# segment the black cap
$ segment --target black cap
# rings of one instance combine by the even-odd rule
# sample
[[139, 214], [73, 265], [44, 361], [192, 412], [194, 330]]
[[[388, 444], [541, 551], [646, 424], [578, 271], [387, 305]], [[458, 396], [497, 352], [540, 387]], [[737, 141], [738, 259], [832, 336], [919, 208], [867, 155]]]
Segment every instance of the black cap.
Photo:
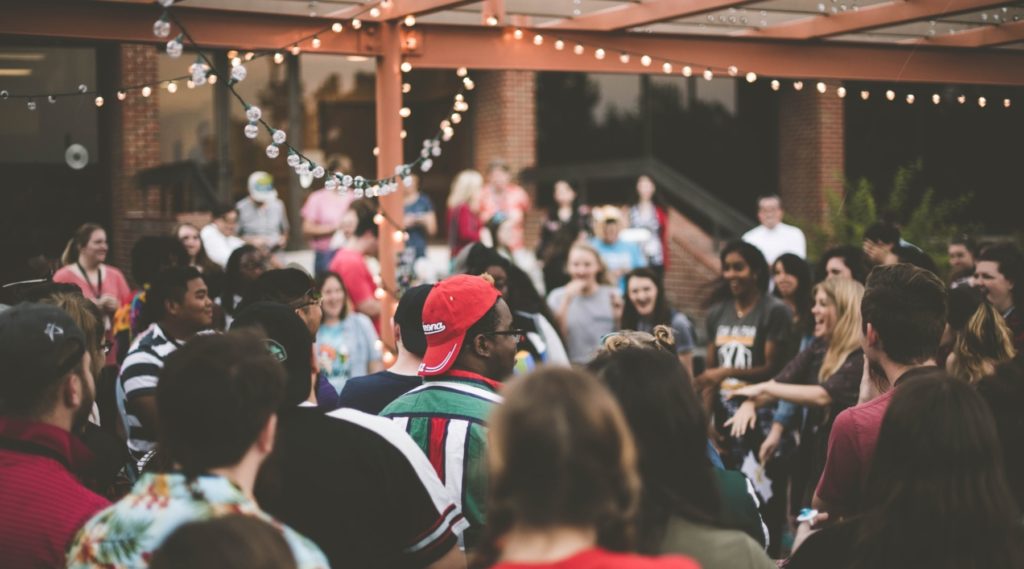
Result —
[[0, 376], [0, 410], [9, 412], [28, 411], [39, 401], [40, 396], [62, 377], [80, 363], [86, 349], [86, 341], [83, 333], [67, 313], [54, 306], [31, 303], [23, 303], [0, 313], [0, 365], [4, 369]]
[[312, 349], [313, 339], [306, 325], [293, 309], [283, 304], [263, 301], [251, 304], [240, 312], [233, 321], [231, 330], [253, 328], [261, 329], [265, 337], [265, 344], [270, 354], [285, 367], [288, 377], [285, 400], [282, 404], [282, 409], [294, 407], [308, 399], [312, 385]]
[[430, 283], [409, 288], [402, 295], [398, 303], [394, 316], [394, 322], [400, 329], [402, 346], [408, 351], [421, 359], [426, 351], [426, 339], [422, 327], [422, 319], [423, 308], [427, 298], [434, 285]]

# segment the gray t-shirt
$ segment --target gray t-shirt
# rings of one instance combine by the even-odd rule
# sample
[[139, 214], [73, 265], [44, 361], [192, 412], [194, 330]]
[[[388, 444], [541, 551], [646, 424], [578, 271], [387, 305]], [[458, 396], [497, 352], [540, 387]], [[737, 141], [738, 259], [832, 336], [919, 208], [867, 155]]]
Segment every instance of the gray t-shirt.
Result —
[[265, 238], [272, 247], [279, 245], [280, 236], [287, 233], [289, 228], [284, 203], [278, 198], [271, 199], [262, 207], [247, 196], [236, 204], [239, 217], [239, 236], [244, 238], [252, 236]]
[[729, 299], [712, 306], [707, 315], [707, 340], [715, 345], [717, 353], [717, 362], [708, 362], [708, 367], [720, 367], [746, 369], [765, 365], [765, 344], [769, 341], [784, 342], [790, 329], [792, 314], [789, 308], [780, 300], [766, 293], [750, 312], [741, 317], [736, 314], [734, 301]]
[[[599, 346], [600, 340], [604, 335], [615, 331], [613, 304], [612, 297], [618, 294], [614, 287], [601, 284], [592, 295], [573, 297], [568, 311], [567, 334], [565, 345], [570, 362], [582, 364], [589, 361]], [[552, 291], [547, 299], [548, 305], [552, 312], [557, 312], [565, 295], [565, 287], [559, 287]]]

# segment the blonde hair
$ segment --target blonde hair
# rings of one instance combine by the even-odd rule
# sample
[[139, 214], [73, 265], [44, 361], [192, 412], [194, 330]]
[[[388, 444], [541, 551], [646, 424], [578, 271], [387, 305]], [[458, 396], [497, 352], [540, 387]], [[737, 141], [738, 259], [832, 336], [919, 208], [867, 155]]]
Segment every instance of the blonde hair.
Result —
[[958, 333], [953, 348], [953, 357], [950, 363], [950, 374], [973, 384], [992, 371], [987, 364], [997, 365], [1012, 360], [1016, 355], [1011, 332], [1004, 319], [990, 303], [982, 302], [968, 321], [963, 331]]
[[450, 193], [447, 202], [448, 208], [453, 208], [470, 202], [474, 195], [482, 191], [484, 179], [482, 175], [477, 171], [471, 169], [467, 169], [460, 172], [455, 178], [452, 183]]
[[818, 375], [819, 381], [823, 382], [837, 371], [851, 353], [861, 347], [863, 332], [860, 306], [864, 293], [864, 286], [855, 280], [847, 278], [825, 279], [815, 287], [813, 293], [816, 297], [818, 291], [823, 292], [831, 303], [836, 307], [836, 324], [830, 335], [828, 347]]
[[[607, 266], [597, 249], [585, 241], [577, 241], [570, 247], [569, 252], [570, 257], [573, 250], [581, 250], [593, 255], [598, 266], [598, 272], [596, 276], [596, 279], [599, 284], [609, 284], [609, 280], [607, 275], [608, 271]], [[568, 266], [568, 256], [566, 263]]]
[[640, 348], [657, 350], [675, 354], [676, 350], [674, 334], [670, 327], [663, 325], [658, 325], [653, 328], [652, 333], [632, 330], [621, 330], [607, 335], [602, 338], [600, 353], [610, 353], [629, 348]]

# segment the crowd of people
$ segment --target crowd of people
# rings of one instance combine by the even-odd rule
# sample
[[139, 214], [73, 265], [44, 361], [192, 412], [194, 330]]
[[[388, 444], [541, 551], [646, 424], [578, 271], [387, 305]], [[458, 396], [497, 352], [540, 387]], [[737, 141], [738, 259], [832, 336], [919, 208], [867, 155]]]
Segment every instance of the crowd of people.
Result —
[[[241, 203], [215, 208], [205, 228], [182, 222], [170, 235], [142, 237], [133, 247], [131, 280], [107, 262], [107, 232], [97, 224], [84, 224], [70, 239], [62, 268], [50, 278], [5, 285], [0, 327], [0, 560], [2, 568], [505, 568], [986, 568], [1024, 568], [1024, 367], [1024, 319], [1015, 308], [1024, 293], [1024, 255], [1011, 243], [978, 244], [964, 235], [949, 241], [949, 275], [888, 221], [868, 227], [862, 245], [832, 248], [811, 263], [802, 230], [783, 222], [783, 204], [776, 195], [758, 200], [758, 227], [720, 248], [721, 273], [701, 315], [673, 309], [664, 286], [667, 217], [650, 178], [639, 177], [632, 206], [584, 206], [569, 182], [557, 182], [535, 251], [526, 249], [525, 222], [531, 199], [500, 162], [486, 172], [462, 171], [453, 182], [446, 219], [452, 256], [445, 279], [429, 280], [427, 244], [439, 223], [415, 176], [405, 188], [407, 243], [399, 262], [411, 275], [392, 316], [386, 313], [378, 273], [379, 213], [374, 202], [318, 190], [302, 210], [303, 231], [315, 253], [314, 273], [279, 262], [289, 227], [269, 174], [254, 173]], [[377, 337], [386, 323], [394, 329], [394, 352]]]

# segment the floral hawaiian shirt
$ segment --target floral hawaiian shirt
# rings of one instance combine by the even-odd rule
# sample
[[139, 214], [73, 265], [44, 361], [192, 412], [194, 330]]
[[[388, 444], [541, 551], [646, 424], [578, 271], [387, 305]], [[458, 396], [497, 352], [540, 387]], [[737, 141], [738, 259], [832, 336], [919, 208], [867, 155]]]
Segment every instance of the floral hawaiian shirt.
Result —
[[182, 474], [145, 474], [135, 485], [128, 495], [92, 518], [79, 532], [72, 543], [67, 557], [68, 569], [143, 569], [149, 566], [153, 553], [172, 532], [183, 524], [231, 514], [252, 515], [278, 528], [289, 545], [300, 569], [327, 569], [329, 565], [324, 555], [314, 543], [265, 513], [233, 483], [221, 476], [205, 475], [189, 480]]

